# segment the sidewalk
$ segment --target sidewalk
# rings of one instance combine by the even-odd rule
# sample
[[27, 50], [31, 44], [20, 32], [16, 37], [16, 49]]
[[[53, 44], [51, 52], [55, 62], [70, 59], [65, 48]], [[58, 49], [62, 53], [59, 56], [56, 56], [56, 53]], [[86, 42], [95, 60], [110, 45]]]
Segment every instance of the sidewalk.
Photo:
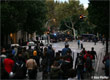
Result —
[[[104, 69], [105, 67], [103, 63], [102, 62], [103, 59], [105, 54], [106, 47], [104, 47], [104, 49], [103, 47], [99, 53], [98, 57], [98, 61], [96, 63], [95, 74], [94, 75], [95, 79], [92, 80], [104, 80], [104, 78], [100, 78], [102, 77], [106, 77], [105, 74]], [[107, 80], [108, 80], [110, 79], [105, 79]], [[109, 45], [109, 47], [110, 47], [110, 46]], [[110, 50], [109, 51], [110, 53]]]

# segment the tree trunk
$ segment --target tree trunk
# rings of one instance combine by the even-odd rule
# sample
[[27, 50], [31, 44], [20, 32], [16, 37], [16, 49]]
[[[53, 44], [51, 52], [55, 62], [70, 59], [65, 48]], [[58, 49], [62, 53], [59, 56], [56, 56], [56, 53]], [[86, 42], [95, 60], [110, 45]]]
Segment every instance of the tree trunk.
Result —
[[76, 36], [75, 30], [76, 29], [72, 28], [72, 31], [74, 35], [74, 40]]

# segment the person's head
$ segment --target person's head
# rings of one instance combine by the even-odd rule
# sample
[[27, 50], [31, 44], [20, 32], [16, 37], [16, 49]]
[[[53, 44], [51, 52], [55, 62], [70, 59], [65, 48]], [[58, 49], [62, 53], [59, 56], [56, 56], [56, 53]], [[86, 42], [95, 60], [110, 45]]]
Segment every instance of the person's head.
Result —
[[17, 56], [20, 57], [22, 56], [22, 51], [20, 50], [18, 50], [18, 52]]
[[83, 51], [85, 51], [85, 48], [83, 48]]
[[60, 57], [60, 53], [58, 52], [56, 52], [56, 57]]
[[12, 46], [12, 49], [14, 49], [14, 46]]
[[47, 51], [47, 47], [46, 48], [45, 46], [44, 51]]
[[70, 46], [67, 44], [66, 43], [65, 48], [68, 48]]
[[2, 48], [2, 52], [6, 52], [6, 49], [4, 48]]
[[37, 51], [35, 49], [33, 52], [33, 56], [37, 56]]
[[6, 49], [4, 48], [2, 48], [1, 53], [1, 54], [5, 54], [6, 53]]
[[52, 44], [50, 44], [51, 49], [52, 48]]
[[31, 49], [31, 46], [29, 46], [29, 49]]
[[17, 48], [17, 45], [13, 46], [16, 48]]
[[92, 47], [91, 50], [94, 51], [94, 47]]
[[87, 51], [88, 54], [90, 54], [90, 51]]

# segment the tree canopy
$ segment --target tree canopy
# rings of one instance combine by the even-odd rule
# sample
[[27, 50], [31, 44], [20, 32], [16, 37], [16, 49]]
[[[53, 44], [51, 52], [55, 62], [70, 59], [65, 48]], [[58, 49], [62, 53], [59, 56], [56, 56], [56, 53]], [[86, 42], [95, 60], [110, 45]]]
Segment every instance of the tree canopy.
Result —
[[2, 14], [1, 18], [2, 32], [5, 32], [2, 34], [7, 34], [17, 32], [15, 31], [21, 30], [25, 31], [31, 34], [34, 32], [41, 33], [42, 30], [41, 29], [45, 30], [41, 27], [43, 27], [45, 22], [47, 9], [45, 3], [45, 1], [38, 0], [38, 1], [36, 0], [34, 1], [3, 1], [1, 4], [1, 16]]
[[88, 16], [90, 21], [97, 26], [95, 30], [98, 32], [107, 36], [109, 31], [108, 32], [109, 28], [109, 2], [107, 1], [97, 1], [99, 2], [92, 0], [90, 0], [89, 6], [88, 9], [88, 14], [89, 12]]
[[109, 0], [103, 1], [98, 1], [98, 2], [94, 0], [90, 0], [88, 11], [89, 15], [88, 14], [89, 19], [92, 23], [96, 25], [96, 30], [95, 28], [96, 32], [102, 33], [101, 34], [105, 35], [106, 39], [106, 55], [108, 52], [108, 47], [109, 33]]

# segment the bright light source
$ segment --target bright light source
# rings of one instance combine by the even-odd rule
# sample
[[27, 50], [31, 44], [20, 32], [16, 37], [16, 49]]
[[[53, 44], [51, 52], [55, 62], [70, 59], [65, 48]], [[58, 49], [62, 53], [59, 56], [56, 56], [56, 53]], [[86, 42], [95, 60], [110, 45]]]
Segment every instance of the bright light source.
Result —
[[54, 36], [56, 36], [56, 33], [54, 33]]

